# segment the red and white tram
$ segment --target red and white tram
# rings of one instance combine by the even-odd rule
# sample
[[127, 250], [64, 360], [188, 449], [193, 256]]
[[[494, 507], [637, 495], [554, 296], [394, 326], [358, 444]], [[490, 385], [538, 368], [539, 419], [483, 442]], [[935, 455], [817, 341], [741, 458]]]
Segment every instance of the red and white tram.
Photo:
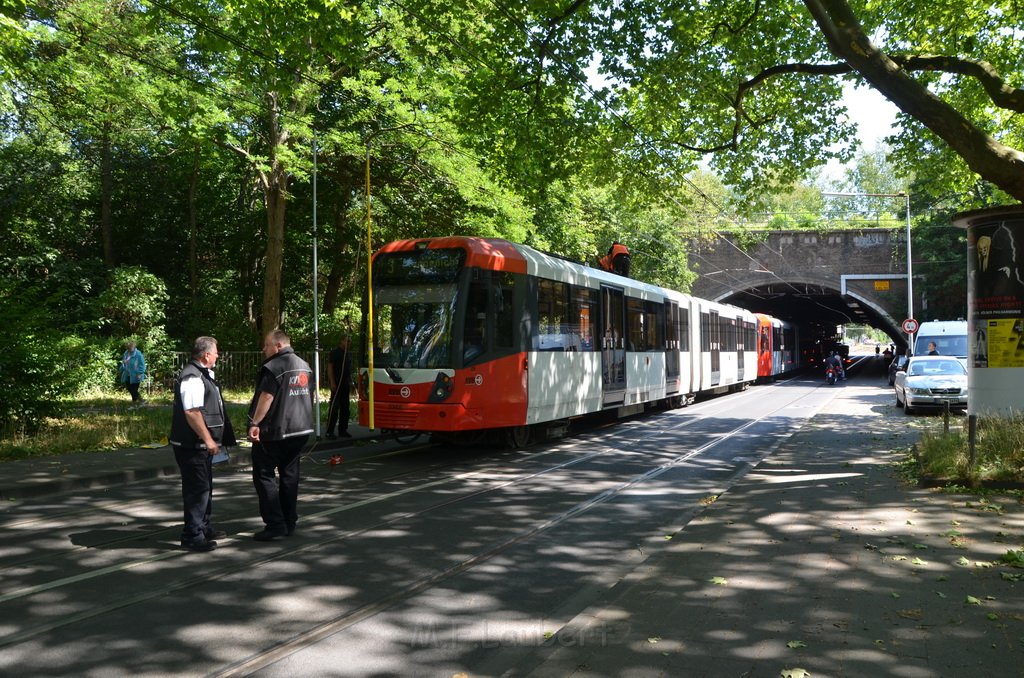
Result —
[[[373, 256], [373, 331], [364, 326], [364, 345], [373, 344], [373, 426], [381, 429], [449, 434], [489, 430], [505, 431], [511, 444], [524, 445], [533, 426], [560, 427], [573, 418], [607, 410], [623, 417], [656, 404], [680, 407], [699, 393], [742, 389], [759, 378], [796, 368], [791, 347], [788, 359], [780, 355], [797, 341], [782, 343], [789, 324], [733, 306], [700, 299], [545, 254], [530, 247], [498, 239], [443, 237], [392, 242]], [[370, 382], [367, 366], [360, 369], [359, 421], [369, 426]], [[768, 344], [759, 343], [759, 330], [767, 321], [773, 329]]]
[[781, 374], [795, 370], [798, 366], [797, 334], [796, 328], [789, 323], [761, 313], [756, 313], [758, 332], [758, 381], [769, 381]]

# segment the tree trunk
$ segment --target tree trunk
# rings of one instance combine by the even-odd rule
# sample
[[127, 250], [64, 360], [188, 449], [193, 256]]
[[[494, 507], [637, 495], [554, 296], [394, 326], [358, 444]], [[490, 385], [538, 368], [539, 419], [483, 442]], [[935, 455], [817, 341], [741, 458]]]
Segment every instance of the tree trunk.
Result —
[[260, 172], [265, 198], [267, 213], [267, 242], [264, 261], [264, 283], [261, 324], [261, 332], [265, 333], [280, 326], [282, 318], [281, 308], [284, 241], [286, 202], [288, 193], [289, 175], [278, 152], [288, 143], [289, 134], [281, 125], [281, 116], [277, 94], [271, 93], [267, 95], [268, 105], [267, 117], [268, 155], [268, 169]]
[[855, 69], [868, 83], [896, 105], [902, 111], [920, 122], [944, 141], [965, 160], [971, 170], [1024, 203], [1024, 154], [1001, 143], [965, 117], [953, 107], [933, 94], [923, 85], [911, 77], [897, 64], [871, 42], [846, 0], [804, 0], [805, 5], [824, 35], [831, 50]]
[[264, 260], [264, 282], [261, 331], [265, 333], [279, 326], [281, 321], [281, 304], [285, 219], [288, 176], [278, 165], [267, 177], [267, 184], [265, 189], [267, 213], [267, 241]]
[[353, 267], [350, 259], [346, 267], [347, 252], [352, 250], [347, 246], [345, 229], [349, 201], [345, 198], [337, 208], [334, 221], [333, 244], [331, 250], [331, 265], [325, 288], [323, 300], [323, 313], [328, 316], [333, 312], [337, 304], [337, 300], [343, 274], [347, 269], [350, 273]]
[[100, 207], [100, 228], [105, 266], [111, 269], [116, 266], [116, 261], [112, 230], [112, 203], [113, 181], [112, 155], [109, 124], [104, 124], [101, 134], [100, 145], [100, 164], [101, 184]]

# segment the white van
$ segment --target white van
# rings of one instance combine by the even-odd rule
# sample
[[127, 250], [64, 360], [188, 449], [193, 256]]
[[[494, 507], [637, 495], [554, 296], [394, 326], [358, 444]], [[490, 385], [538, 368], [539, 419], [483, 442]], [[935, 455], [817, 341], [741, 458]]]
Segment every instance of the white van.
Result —
[[968, 337], [968, 322], [963, 320], [955, 321], [931, 321], [922, 323], [917, 333], [913, 352], [915, 356], [927, 355], [929, 342], [935, 342], [938, 354], [948, 356], [955, 356], [966, 365], [968, 357], [969, 346]]

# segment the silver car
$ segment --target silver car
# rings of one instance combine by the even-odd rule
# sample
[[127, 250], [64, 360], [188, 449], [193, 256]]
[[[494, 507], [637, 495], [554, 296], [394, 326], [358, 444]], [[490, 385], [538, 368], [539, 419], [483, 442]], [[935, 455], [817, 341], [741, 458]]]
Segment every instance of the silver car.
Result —
[[893, 384], [897, 406], [905, 406], [905, 410], [909, 415], [914, 409], [927, 407], [944, 408], [948, 402], [950, 409], [966, 409], [968, 402], [968, 380], [966, 368], [954, 357], [925, 355], [910, 358], [904, 369], [896, 372]]

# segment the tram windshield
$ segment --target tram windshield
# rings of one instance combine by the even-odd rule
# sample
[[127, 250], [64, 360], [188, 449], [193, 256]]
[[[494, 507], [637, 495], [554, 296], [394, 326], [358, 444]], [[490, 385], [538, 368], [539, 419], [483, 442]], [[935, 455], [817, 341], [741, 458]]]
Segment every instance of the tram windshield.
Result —
[[457, 281], [466, 254], [460, 249], [423, 249], [410, 252], [381, 254], [374, 263], [374, 363], [382, 368], [421, 368], [434, 369], [451, 367], [452, 337], [456, 307]]

